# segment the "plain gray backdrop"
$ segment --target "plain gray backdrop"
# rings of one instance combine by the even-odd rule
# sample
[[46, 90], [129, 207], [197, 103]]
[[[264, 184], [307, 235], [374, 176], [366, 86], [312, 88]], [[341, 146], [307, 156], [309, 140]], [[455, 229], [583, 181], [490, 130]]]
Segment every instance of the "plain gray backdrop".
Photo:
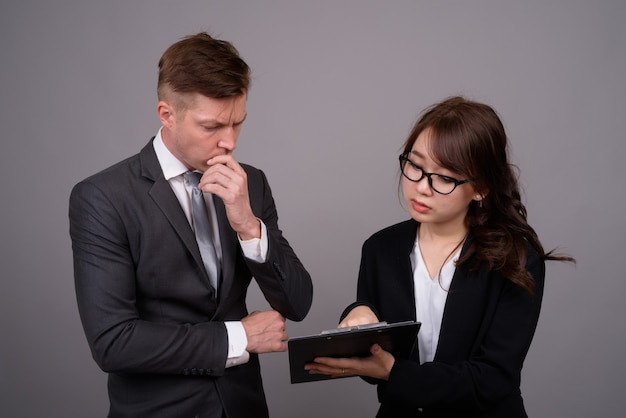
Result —
[[[157, 62], [165, 48], [185, 35], [204, 30], [233, 42], [254, 72], [247, 117], [235, 156], [265, 170], [277, 201], [281, 227], [313, 277], [315, 289], [312, 310], [302, 323], [287, 323], [290, 336], [305, 335], [335, 326], [341, 310], [354, 299], [361, 243], [377, 229], [408, 218], [397, 194], [397, 155], [409, 129], [424, 108], [456, 93], [491, 104], [500, 114], [510, 137], [512, 161], [518, 165], [530, 220], [547, 249], [555, 247], [578, 258], [577, 266], [551, 262], [547, 269], [546, 292], [539, 326], [524, 368], [522, 390], [531, 417], [611, 417], [622, 416], [626, 349], [626, 282], [621, 260], [626, 239], [626, 225], [622, 213], [625, 202], [626, 4], [623, 0], [473, 1], [234, 1], [4, 0], [0, 20], [1, 232], [0, 335], [0, 417], [104, 417], [107, 411], [106, 376], [93, 362], [79, 321], [75, 298], [67, 214], [70, 189], [81, 179], [139, 151], [160, 126], [155, 113]], [[372, 417], [377, 407], [374, 388], [357, 378], [290, 385], [287, 352], [263, 356], [262, 371], [272, 417]], [[256, 286], [249, 293], [249, 309], [268, 308]]]

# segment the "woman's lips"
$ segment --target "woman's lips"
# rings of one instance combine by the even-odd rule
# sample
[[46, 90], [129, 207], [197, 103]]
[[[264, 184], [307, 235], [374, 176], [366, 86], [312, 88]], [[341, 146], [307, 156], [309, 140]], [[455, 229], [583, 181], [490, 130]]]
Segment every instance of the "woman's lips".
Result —
[[428, 206], [419, 201], [415, 200], [411, 200], [411, 203], [414, 210], [419, 213], [425, 213], [429, 211], [430, 211], [431, 208]]

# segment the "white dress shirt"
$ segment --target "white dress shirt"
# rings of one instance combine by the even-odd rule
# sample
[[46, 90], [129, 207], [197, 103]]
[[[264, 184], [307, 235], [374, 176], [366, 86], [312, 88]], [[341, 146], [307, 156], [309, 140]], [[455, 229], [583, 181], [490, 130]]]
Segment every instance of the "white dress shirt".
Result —
[[[162, 169], [165, 178], [169, 183], [181, 206], [190, 224], [193, 228], [191, 205], [191, 198], [185, 186], [184, 173], [190, 170], [170, 152], [163, 142], [160, 128], [153, 142], [156, 155]], [[249, 354], [245, 349], [247, 345], [247, 338], [242, 323], [238, 321], [226, 321], [225, 325], [228, 333], [228, 355], [226, 368], [246, 363], [249, 359]], [[243, 241], [239, 239], [243, 254], [248, 258], [261, 263], [265, 261], [268, 247], [266, 226], [261, 220], [261, 237]], [[222, 256], [221, 242], [217, 238], [214, 243], [218, 257], [221, 262]], [[204, 193], [207, 208], [212, 208], [212, 194]], [[216, 225], [217, 221], [213, 215], [212, 220]], [[219, 234], [217, 226], [213, 229]]]
[[446, 262], [440, 272], [435, 278], [431, 278], [422, 257], [419, 245], [419, 241], [416, 237], [414, 248], [410, 256], [413, 270], [416, 308], [416, 320], [422, 323], [418, 335], [418, 344], [420, 363], [433, 361], [437, 347], [445, 304], [452, 279], [456, 268], [455, 264], [460, 255], [461, 249], [457, 250], [453, 257]]

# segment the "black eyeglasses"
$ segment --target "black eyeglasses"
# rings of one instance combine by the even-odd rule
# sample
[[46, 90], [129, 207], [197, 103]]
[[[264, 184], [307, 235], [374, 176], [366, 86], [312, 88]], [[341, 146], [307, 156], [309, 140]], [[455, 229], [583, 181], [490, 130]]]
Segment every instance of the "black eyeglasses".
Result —
[[462, 180], [458, 180], [448, 176], [440, 174], [426, 172], [423, 168], [417, 165], [408, 158], [407, 154], [403, 154], [399, 156], [400, 167], [403, 175], [409, 180], [413, 182], [419, 182], [426, 176], [431, 189], [440, 194], [447, 195], [453, 192], [457, 187], [470, 181], [468, 179]]

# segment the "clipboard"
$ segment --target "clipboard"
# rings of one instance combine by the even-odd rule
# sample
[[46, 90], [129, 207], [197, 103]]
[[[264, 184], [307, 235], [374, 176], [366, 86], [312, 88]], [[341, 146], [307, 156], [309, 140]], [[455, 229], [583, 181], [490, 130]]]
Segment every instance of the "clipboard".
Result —
[[378, 343], [382, 348], [400, 358], [408, 358], [411, 352], [416, 348], [417, 336], [421, 323], [413, 321], [405, 321], [389, 324], [385, 322], [344, 328], [339, 328], [323, 331], [319, 334], [292, 338], [288, 340], [288, 349], [290, 369], [291, 383], [298, 383], [331, 379], [342, 378], [342, 376], [332, 377], [327, 375], [311, 374], [304, 369], [305, 364], [310, 362], [317, 357], [365, 357], [370, 355], [370, 346]]

